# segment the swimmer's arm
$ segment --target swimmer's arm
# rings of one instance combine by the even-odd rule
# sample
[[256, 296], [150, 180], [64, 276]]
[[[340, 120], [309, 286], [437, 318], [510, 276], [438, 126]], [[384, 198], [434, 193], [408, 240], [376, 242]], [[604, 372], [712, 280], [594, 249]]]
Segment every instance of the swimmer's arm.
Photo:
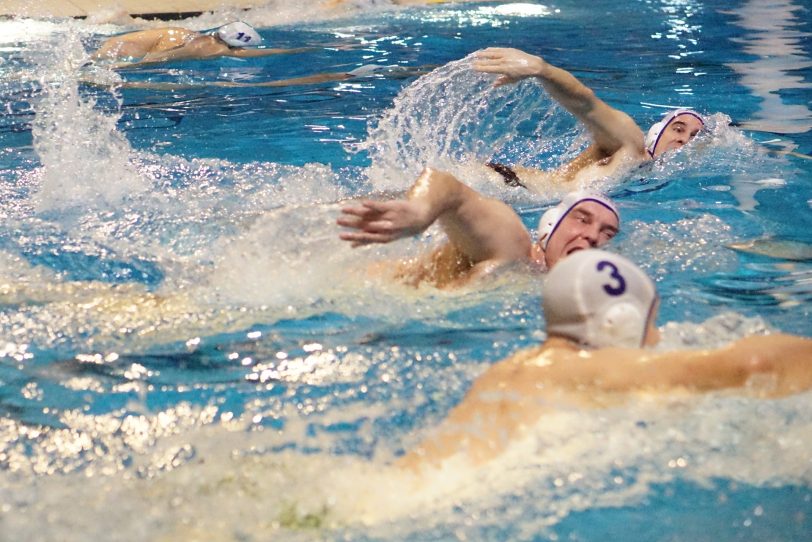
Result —
[[242, 58], [260, 57], [278, 54], [291, 54], [305, 52], [314, 50], [314, 47], [301, 47], [299, 48], [239, 48], [229, 49], [223, 56]]
[[204, 59], [226, 55], [230, 51], [229, 47], [207, 35], [202, 35], [179, 47], [161, 52], [147, 53], [140, 61], [127, 65], [131, 67], [166, 62], [182, 60], [189, 60]]
[[339, 225], [356, 230], [341, 233], [340, 237], [356, 246], [374, 243], [387, 243], [400, 238], [421, 233], [438, 219], [451, 243], [475, 264], [489, 260], [504, 261], [524, 261], [529, 257], [531, 244], [530, 236], [516, 213], [503, 202], [483, 196], [447, 173], [426, 169], [417, 180], [409, 192], [408, 199], [382, 202], [362, 202], [361, 207], [348, 207], [342, 210], [343, 215], [338, 220]]
[[569, 72], [550, 64], [540, 57], [516, 49], [500, 48], [489, 48], [476, 53], [474, 67], [477, 71], [500, 74], [496, 81], [497, 86], [516, 82], [529, 77], [536, 77], [548, 93], [565, 108], [585, 124], [592, 134], [596, 144], [607, 155], [612, 155], [621, 148], [626, 147], [634, 150], [642, 156], [644, 153], [644, 135], [633, 119], [623, 112], [611, 107], [595, 95], [594, 91], [582, 83]]
[[[678, 388], [696, 391], [706, 391], [744, 387], [753, 376], [760, 375], [769, 377], [769, 388], [757, 390], [762, 394], [770, 396], [783, 396], [812, 388], [812, 340], [794, 336], [778, 334], [774, 335], [747, 337], [720, 349], [649, 353], [639, 350], [605, 349], [597, 352], [586, 365], [585, 370], [574, 382], [595, 386], [604, 391], [627, 391], [637, 389], [665, 390]], [[562, 367], [559, 376], [564, 383], [567, 377], [564, 373], [571, 368], [577, 373], [578, 368], [572, 367]], [[612, 371], [606, 371], [605, 367], [612, 367]]]
[[209, 53], [204, 54], [187, 45], [168, 51], [147, 54], [138, 61], [130, 63], [121, 63], [114, 66], [116, 68], [127, 68], [181, 60], [200, 59], [211, 57], [213, 55]]

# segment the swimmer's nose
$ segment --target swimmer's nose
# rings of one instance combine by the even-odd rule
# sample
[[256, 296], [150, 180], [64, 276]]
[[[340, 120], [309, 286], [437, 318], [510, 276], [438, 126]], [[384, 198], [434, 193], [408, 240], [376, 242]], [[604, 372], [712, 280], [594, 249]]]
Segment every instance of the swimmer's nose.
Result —
[[600, 236], [600, 229], [597, 224], [593, 226], [588, 228], [583, 232], [582, 236], [589, 244], [591, 248], [597, 248]]

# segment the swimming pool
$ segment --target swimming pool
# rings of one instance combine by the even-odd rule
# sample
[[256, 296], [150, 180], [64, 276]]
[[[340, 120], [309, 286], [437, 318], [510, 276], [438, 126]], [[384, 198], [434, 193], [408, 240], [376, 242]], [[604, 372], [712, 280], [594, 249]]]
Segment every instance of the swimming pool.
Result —
[[[453, 169], [475, 187], [510, 201], [530, 227], [552, 200], [488, 184], [458, 163], [470, 158], [550, 165], [584, 142], [574, 123], [531, 84], [495, 92], [457, 60], [485, 45], [520, 46], [572, 70], [604, 98], [646, 125], [659, 117], [661, 106], [686, 105], [712, 115], [711, 132], [669, 161], [606, 187], [620, 204], [626, 225], [615, 246], [655, 276], [663, 299], [660, 321], [670, 344], [710, 346], [767, 328], [810, 336], [812, 161], [809, 22], [798, 4], [672, 1], [496, 3], [362, 10], [341, 17], [279, 25], [273, 8], [244, 14], [274, 46], [316, 46], [303, 55], [181, 63], [116, 74], [84, 65], [89, 47], [122, 28], [78, 21], [0, 21], [3, 114], [0, 127], [2, 301], [0, 325], [0, 533], [9, 540], [268, 540], [606, 540], [800, 540], [808, 538], [812, 500], [810, 393], [770, 402], [719, 395], [661, 403], [644, 399], [601, 412], [561, 412], [488, 468], [475, 472], [451, 465], [423, 488], [385, 468], [386, 462], [440, 421], [487, 364], [544, 338], [534, 278], [510, 273], [476, 292], [418, 291], [363, 273], [371, 263], [417, 253], [439, 235], [355, 252], [339, 244], [334, 223], [340, 200], [380, 190], [403, 190], [426, 161]], [[343, 72], [368, 64], [390, 67], [369, 76], [309, 86], [222, 88], [216, 81], [255, 83], [325, 72]], [[192, 21], [197, 29], [216, 25], [216, 15]], [[111, 90], [120, 79], [146, 87]], [[748, 251], [728, 248], [755, 239]]]

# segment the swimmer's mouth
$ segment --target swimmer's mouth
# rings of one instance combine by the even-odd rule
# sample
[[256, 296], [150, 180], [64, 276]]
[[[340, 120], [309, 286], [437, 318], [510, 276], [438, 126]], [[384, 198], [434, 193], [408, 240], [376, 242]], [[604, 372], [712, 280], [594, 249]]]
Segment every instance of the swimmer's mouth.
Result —
[[577, 251], [584, 250], [584, 248], [582, 247], [575, 247], [566, 252], [567, 257]]

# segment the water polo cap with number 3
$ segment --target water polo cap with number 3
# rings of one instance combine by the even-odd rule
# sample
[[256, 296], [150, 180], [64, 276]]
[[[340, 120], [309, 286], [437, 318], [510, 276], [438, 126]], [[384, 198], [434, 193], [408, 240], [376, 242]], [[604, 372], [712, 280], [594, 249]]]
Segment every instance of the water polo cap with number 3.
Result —
[[612, 346], [623, 347], [641, 347], [644, 341], [649, 317], [657, 299], [656, 289], [650, 278], [632, 262], [619, 255], [600, 250], [589, 249], [577, 252], [565, 258], [554, 267], [545, 279], [542, 292], [542, 303], [548, 335], [568, 338], [586, 347], [599, 348]]

